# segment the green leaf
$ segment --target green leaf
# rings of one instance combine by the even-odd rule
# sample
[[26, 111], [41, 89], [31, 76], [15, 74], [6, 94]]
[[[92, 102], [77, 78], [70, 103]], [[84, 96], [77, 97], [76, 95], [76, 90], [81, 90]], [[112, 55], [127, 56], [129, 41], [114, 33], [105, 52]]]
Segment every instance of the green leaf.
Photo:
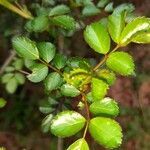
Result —
[[63, 28], [67, 30], [71, 30], [75, 29], [75, 25], [76, 23], [74, 19], [74, 18], [71, 17], [67, 15], [60, 15], [62, 16], [57, 16], [52, 18], [51, 20], [53, 24]]
[[15, 68], [11, 66], [8, 66], [4, 69], [6, 70], [4, 71], [9, 73], [15, 71]]
[[56, 89], [60, 87], [62, 83], [62, 79], [60, 75], [56, 72], [52, 72], [54, 73], [50, 73], [47, 77], [44, 82], [45, 87], [47, 91], [51, 91]]
[[133, 12], [135, 9], [134, 5], [130, 3], [124, 3], [120, 5], [119, 5], [114, 9], [113, 14], [120, 14], [122, 12], [126, 12], [127, 16], [129, 13], [130, 15], [132, 11]]
[[103, 8], [108, 4], [110, 0], [100, 0], [97, 5], [98, 7]]
[[113, 85], [116, 79], [116, 77], [114, 73], [113, 72], [106, 69], [101, 69], [100, 72], [99, 70], [97, 74], [99, 78], [104, 80], [105, 81], [110, 85]]
[[65, 85], [61, 86], [61, 93], [65, 96], [71, 97], [75, 97], [79, 95], [80, 95], [80, 91], [76, 88], [74, 86], [67, 84], [63, 84]]
[[2, 83], [6, 83], [10, 81], [9, 80], [15, 75], [12, 73], [8, 73], [3, 75], [1, 81], [2, 79]]
[[55, 109], [51, 107], [46, 106], [48, 107], [41, 107], [43, 106], [39, 107], [40, 112], [44, 113], [42, 114], [47, 114], [52, 113]]
[[35, 17], [35, 18], [31, 20], [26, 23], [25, 27], [28, 31], [33, 32], [31, 31], [38, 32], [42, 32], [47, 29], [49, 24], [49, 20], [47, 16], [41, 15], [42, 16]]
[[57, 6], [53, 8], [52, 8], [49, 14], [49, 16], [63, 15], [69, 13], [70, 12], [70, 8], [67, 6], [63, 4]]
[[35, 44], [35, 42], [31, 41], [29, 38], [25, 37], [16, 37], [14, 38], [13, 38], [12, 42], [13, 46], [16, 51], [21, 57], [33, 60], [39, 59], [39, 53], [37, 48]]
[[0, 108], [3, 108], [6, 104], [7, 103], [5, 99], [4, 98], [0, 98]]
[[108, 33], [105, 27], [106, 26], [104, 26], [99, 22], [94, 22], [96, 23], [92, 23], [92, 24], [87, 26], [84, 32], [84, 36], [85, 40], [89, 45], [89, 46], [97, 52], [103, 54], [105, 54], [109, 51], [110, 47], [110, 38]]
[[113, 10], [113, 2], [110, 2], [105, 8], [104, 10], [107, 12], [112, 12]]
[[53, 115], [51, 114], [47, 115], [42, 121], [42, 126], [41, 124], [42, 130], [45, 134], [46, 133], [50, 130], [51, 122], [53, 118]]
[[117, 148], [121, 145], [122, 139], [122, 130], [119, 124], [114, 120], [107, 118], [99, 117], [97, 117], [93, 119], [90, 122], [89, 126], [89, 130], [91, 135], [98, 143], [106, 148], [110, 149]]
[[118, 104], [115, 102], [116, 101], [108, 97], [105, 98], [99, 101], [96, 101], [90, 105], [90, 112], [97, 116], [103, 115], [105, 116], [112, 117], [116, 117], [119, 113], [119, 109]]
[[43, 64], [37, 64], [33, 66], [32, 69], [32, 73], [27, 76], [27, 77], [30, 81], [35, 83], [40, 82], [45, 79], [48, 73], [48, 67]]
[[8, 93], [12, 94], [16, 91], [18, 84], [18, 83], [15, 77], [12, 77], [6, 85], [6, 89]]
[[54, 136], [65, 137], [69, 137], [76, 134], [77, 133], [84, 127], [86, 119], [78, 113], [74, 111], [64, 111], [56, 115], [52, 121], [51, 126], [51, 130], [52, 134], [56, 135]]
[[144, 32], [138, 33], [138, 35], [133, 38], [132, 41], [132, 42], [136, 43], [149, 44], [150, 42], [150, 29], [148, 32]]
[[63, 68], [66, 64], [66, 57], [64, 55], [60, 54], [56, 54], [53, 60], [54, 66], [59, 69]]
[[89, 150], [89, 147], [87, 143], [84, 138], [80, 138], [82, 139], [79, 139], [69, 146], [67, 150]]
[[135, 67], [134, 66], [134, 62], [132, 56], [125, 52], [116, 52], [112, 53], [109, 55], [107, 61], [106, 59], [106, 64], [108, 67], [109, 68], [117, 73], [119, 73], [119, 74], [127, 76], [128, 75], [134, 75], [134, 71]]
[[41, 42], [37, 44], [37, 45], [39, 52], [41, 58], [48, 63], [54, 58], [56, 49], [54, 45], [52, 43], [48, 42]]
[[150, 19], [148, 18], [143, 17], [139, 17], [133, 20], [129, 23], [128, 23], [122, 32], [120, 39], [120, 44], [118, 45], [124, 46], [130, 43], [135, 37], [136, 36], [140, 33], [144, 31], [148, 31], [150, 28]]
[[19, 85], [20, 84], [24, 84], [25, 83], [25, 79], [24, 75], [23, 75], [20, 73], [15, 73], [15, 77]]
[[16, 70], [21, 70], [22, 69], [24, 64], [23, 65], [23, 60], [22, 59], [18, 59], [13, 62], [13, 66], [14, 66]]
[[24, 62], [25, 67], [31, 70], [33, 66], [37, 64], [37, 62], [33, 60], [27, 59], [25, 59]]
[[63, 76], [64, 76], [64, 80], [69, 84], [70, 84], [79, 89], [81, 87], [85, 84], [88, 84], [89, 82], [87, 79], [87, 77], [91, 76], [89, 74], [92, 72], [88, 71], [87, 71], [83, 69], [78, 68], [74, 68], [73, 70], [68, 73], [64, 73]]
[[82, 11], [82, 15], [85, 16], [90, 16], [95, 15], [101, 12], [100, 11], [94, 4], [90, 4], [92, 5], [86, 5]]
[[92, 92], [91, 90], [94, 101], [98, 101], [102, 99], [107, 93], [107, 89], [109, 88], [107, 83], [103, 82], [103, 81], [96, 78], [92, 78], [92, 88], [91, 86], [92, 90]]
[[124, 11], [119, 13], [114, 13], [108, 17], [108, 29], [112, 39], [113, 39], [114, 42], [119, 43], [121, 33], [125, 26], [125, 13]]

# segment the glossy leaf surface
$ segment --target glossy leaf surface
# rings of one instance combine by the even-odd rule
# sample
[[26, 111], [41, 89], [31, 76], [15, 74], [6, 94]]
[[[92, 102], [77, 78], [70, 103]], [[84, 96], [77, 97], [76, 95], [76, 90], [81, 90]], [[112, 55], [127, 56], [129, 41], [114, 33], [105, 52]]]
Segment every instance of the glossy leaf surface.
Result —
[[104, 25], [103, 25], [99, 22], [94, 22], [96, 23], [92, 23], [92, 24], [87, 26], [84, 32], [84, 38], [86, 42], [87, 42], [89, 46], [97, 52], [102, 54], [106, 54], [109, 51], [110, 47], [110, 38], [108, 33]]
[[79, 95], [80, 93], [80, 91], [76, 88], [73, 86], [68, 84], [64, 84], [61, 88], [61, 92], [64, 96], [75, 97]]
[[74, 111], [66, 111], [62, 112], [56, 115], [52, 121], [51, 126], [51, 130], [52, 134], [56, 135], [54, 136], [64, 137], [68, 137], [73, 135], [80, 131], [84, 126], [85, 122], [85, 118], [78, 113]]
[[117, 148], [121, 145], [122, 139], [122, 130], [119, 124], [114, 120], [108, 118], [100, 117], [95, 117], [97, 118], [93, 118], [90, 122], [89, 126], [89, 130], [91, 135], [98, 143], [106, 148], [110, 149]]
[[120, 45], [124, 46], [131, 42], [133, 38], [139, 34], [140, 32], [147, 31], [150, 29], [150, 19], [148, 18], [143, 17], [139, 17], [135, 19], [128, 23], [122, 32], [120, 40]]
[[86, 140], [82, 138], [80, 139], [79, 139], [69, 146], [67, 150], [89, 150], [89, 147], [86, 141], [84, 141]]
[[105, 116], [114, 117], [118, 115], [119, 113], [119, 109], [118, 104], [115, 102], [116, 101], [108, 97], [105, 98], [99, 101], [96, 101], [90, 105], [90, 110], [93, 114], [97, 116], [100, 115], [98, 116], [103, 116], [103, 115]]
[[106, 95], [108, 87], [108, 84], [103, 81], [96, 78], [93, 78], [92, 81], [92, 96], [95, 102], [96, 101], [98, 100], [99, 101], [100, 100]]
[[124, 52], [113, 52], [115, 53], [111, 53], [108, 58], [106, 62], [106, 63], [109, 68], [117, 73], [121, 74], [122, 75], [133, 75], [134, 73], [134, 69], [135, 69], [133, 60], [132, 55], [131, 57], [128, 53]]

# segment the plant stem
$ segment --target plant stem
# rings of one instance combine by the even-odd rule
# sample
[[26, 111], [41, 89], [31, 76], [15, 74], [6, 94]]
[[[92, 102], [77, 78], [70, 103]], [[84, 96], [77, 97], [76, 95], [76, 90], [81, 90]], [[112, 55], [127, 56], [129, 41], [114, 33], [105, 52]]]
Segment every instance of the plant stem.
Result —
[[120, 46], [118, 44], [110, 53], [106, 54], [100, 62], [94, 67], [93, 71], [96, 71], [99, 67], [105, 63], [109, 55], [110, 54], [116, 51]]
[[48, 63], [47, 63], [41, 59], [39, 59], [39, 61], [47, 66], [51, 69], [55, 71], [61, 75], [62, 75], [62, 72], [54, 67]]
[[0, 0], [0, 5], [1, 5], [16, 13], [23, 17], [27, 19], [33, 19], [33, 18], [30, 12], [29, 12], [22, 8], [22, 10], [12, 4], [6, 0]]
[[30, 73], [23, 70], [15, 70], [23, 74], [27, 75], [31, 74]]
[[86, 99], [86, 96], [83, 92], [82, 95], [82, 100], [85, 104], [86, 111], [87, 117], [87, 121], [86, 126], [84, 131], [83, 138], [85, 138], [87, 131], [89, 125], [90, 117], [89, 107]]
[[6, 60], [2, 66], [0, 70], [0, 75], [4, 73], [6, 67], [10, 65], [9, 64], [12, 62], [13, 58], [17, 55], [16, 54], [13, 50], [10, 55]]

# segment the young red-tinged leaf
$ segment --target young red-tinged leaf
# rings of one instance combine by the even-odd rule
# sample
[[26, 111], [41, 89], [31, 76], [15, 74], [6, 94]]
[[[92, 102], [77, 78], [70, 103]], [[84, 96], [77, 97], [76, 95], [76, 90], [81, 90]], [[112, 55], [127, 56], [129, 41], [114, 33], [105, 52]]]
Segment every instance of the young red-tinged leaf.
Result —
[[110, 38], [105, 26], [103, 25], [99, 22], [94, 22], [96, 23], [92, 23], [92, 24], [87, 26], [84, 32], [84, 38], [86, 42], [87, 42], [89, 46], [97, 52], [102, 54], [106, 54], [109, 51], [110, 47]]
[[94, 139], [96, 141], [101, 145], [106, 148], [108, 149], [112, 149], [117, 148], [121, 145], [122, 139], [122, 130], [120, 126], [115, 120], [109, 118], [99, 117], [95, 117], [97, 118], [93, 118], [90, 122], [89, 127], [89, 131], [91, 135]]
[[48, 42], [42, 42], [37, 44], [37, 49], [38, 47], [39, 53], [41, 58], [48, 63], [54, 58], [56, 49], [54, 45], [52, 43]]
[[117, 102], [114, 102], [116, 101], [108, 97], [107, 97], [103, 99], [102, 100], [93, 102], [90, 106], [90, 112], [95, 115], [98, 116], [103, 116], [116, 117], [119, 113], [119, 108]]
[[92, 96], [94, 100], [94, 101], [98, 101], [102, 99], [107, 93], [108, 88], [109, 88], [107, 83], [106, 83], [103, 81], [96, 78], [92, 78], [92, 85], [91, 89], [92, 87], [91, 93], [92, 91]]
[[25, 37], [14, 37], [12, 40], [13, 47], [16, 51], [18, 54], [19, 55], [24, 58], [28, 59], [35, 60], [39, 58], [39, 53], [37, 48], [35, 42], [31, 41], [29, 38]]
[[134, 75], [134, 71], [135, 67], [134, 66], [134, 62], [132, 56], [125, 52], [113, 52], [115, 53], [111, 53], [108, 58], [106, 62], [106, 64], [109, 68], [117, 73], [118, 73], [125, 76], [130, 75]]
[[131, 42], [133, 38], [134, 38], [139, 34], [144, 31], [148, 31], [150, 28], [150, 19], [148, 18], [143, 17], [139, 17], [137, 18], [136, 18], [127, 24], [126, 26], [122, 32], [120, 39], [119, 45], [124, 46], [125, 46]]
[[33, 66], [32, 69], [32, 73], [27, 76], [27, 77], [30, 81], [35, 83], [40, 82], [45, 79], [48, 73], [48, 67], [43, 64], [37, 64]]
[[51, 133], [55, 135], [55, 136], [62, 137], [68, 137], [73, 135], [80, 131], [84, 126], [85, 124], [85, 120], [86, 122], [85, 118], [78, 113], [74, 111], [64, 111], [60, 113], [55, 116], [52, 121], [51, 126]]
[[89, 147], [87, 143], [84, 138], [80, 138], [82, 139], [79, 139], [69, 146], [67, 150], [89, 150]]

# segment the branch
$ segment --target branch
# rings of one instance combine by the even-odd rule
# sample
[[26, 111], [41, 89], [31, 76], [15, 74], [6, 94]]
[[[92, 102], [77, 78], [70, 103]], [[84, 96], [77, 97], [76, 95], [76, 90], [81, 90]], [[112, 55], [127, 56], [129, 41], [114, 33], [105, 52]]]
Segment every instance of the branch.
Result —
[[102, 60], [93, 68], [93, 71], [96, 71], [99, 67], [105, 63], [109, 55], [110, 54], [116, 51], [120, 46], [118, 44], [110, 53], [106, 54]]
[[12, 62], [13, 58], [17, 55], [16, 54], [13, 50], [10, 55], [5, 61], [0, 70], [0, 75], [4, 73], [6, 67], [10, 65], [9, 64]]
[[12, 4], [6, 0], [0, 0], [0, 5], [1, 5], [14, 12], [18, 14], [24, 18], [29, 19], [33, 19], [33, 18], [30, 12], [25, 9], [24, 8], [20, 6], [19, 8]]

